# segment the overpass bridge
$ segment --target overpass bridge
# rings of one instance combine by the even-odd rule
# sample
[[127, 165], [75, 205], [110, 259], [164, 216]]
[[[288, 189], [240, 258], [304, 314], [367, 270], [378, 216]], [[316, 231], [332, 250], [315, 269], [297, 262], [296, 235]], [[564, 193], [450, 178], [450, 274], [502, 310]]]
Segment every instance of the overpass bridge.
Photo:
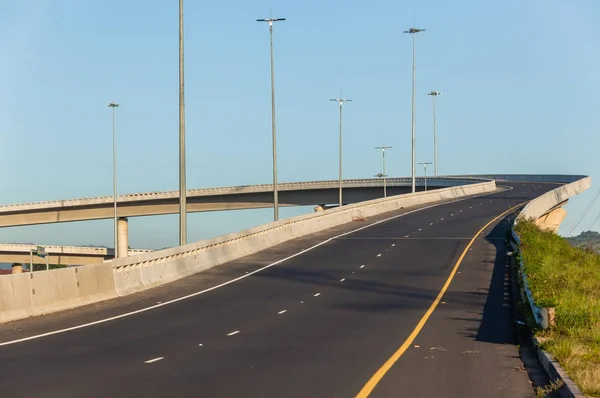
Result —
[[[51, 223], [108, 219], [113, 218], [113, 196], [48, 201], [16, 204], [0, 205], [0, 227], [18, 226]], [[273, 184], [261, 184], [229, 187], [197, 189], [187, 190], [188, 212], [199, 212], [264, 208], [273, 206]], [[117, 196], [118, 217], [131, 217], [170, 214], [178, 213], [179, 191], [167, 191], [127, 194]], [[279, 201], [282, 206], [300, 206], [338, 204], [338, 180], [329, 180], [278, 184]], [[345, 203], [354, 203], [383, 197], [383, 179], [353, 179], [343, 181]], [[409, 178], [392, 178], [387, 180], [389, 196], [410, 192], [411, 182]], [[427, 178], [428, 185], [432, 188], [453, 186], [473, 182], [464, 178]], [[424, 185], [424, 178], [417, 179], [420, 190]]]
[[[113, 196], [98, 197], [0, 205], [0, 227], [20, 226], [40, 224], [109, 219], [114, 217]], [[265, 208], [273, 206], [272, 184], [262, 184], [230, 187], [197, 189], [188, 190], [188, 212], [199, 212]], [[171, 214], [179, 213], [179, 191], [165, 191], [118, 195], [117, 200], [118, 232], [119, 253], [126, 258], [127, 249], [129, 245], [128, 217], [134, 217]], [[339, 184], [338, 180], [278, 183], [280, 206], [301, 206], [314, 205], [316, 210], [323, 210], [328, 204], [337, 204]], [[114, 250], [107, 252], [101, 248], [53, 247], [47, 247], [53, 261], [68, 261], [60, 264], [87, 265], [107, 259]], [[356, 203], [383, 197], [383, 181], [380, 177], [372, 179], [351, 179], [343, 181], [345, 203]], [[29, 261], [29, 248], [13, 246], [7, 247], [0, 245], [0, 262], [22, 262]], [[457, 177], [444, 177], [440, 178], [427, 178], [427, 189], [434, 189], [464, 184], [473, 183], [473, 178]], [[392, 178], [387, 180], [388, 197], [411, 192], [411, 178]], [[420, 177], [417, 181], [418, 190], [424, 190], [425, 179]]]
[[[531, 381], [516, 351], [513, 315], [510, 308], [505, 239], [512, 225], [505, 217], [519, 212], [525, 204], [540, 225], [555, 228], [562, 220], [561, 205], [590, 186], [590, 179], [583, 175], [487, 180], [482, 177], [471, 184], [372, 200], [283, 220], [236, 233], [178, 247], [116, 259], [95, 265], [0, 277], [0, 321], [14, 320], [10, 327], [0, 328], [0, 372], [10, 381], [2, 389], [9, 397], [34, 396], [42, 390], [47, 397], [76, 396], [342, 396], [371, 397], [408, 396], [478, 396], [532, 396]], [[31, 378], [22, 368], [45, 377]]]

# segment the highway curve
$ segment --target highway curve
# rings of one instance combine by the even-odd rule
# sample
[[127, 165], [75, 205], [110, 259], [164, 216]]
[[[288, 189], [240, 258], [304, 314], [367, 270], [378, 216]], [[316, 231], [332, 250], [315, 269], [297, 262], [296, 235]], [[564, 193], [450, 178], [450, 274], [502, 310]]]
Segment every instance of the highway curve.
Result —
[[[0, 326], [0, 380], [2, 397], [277, 397], [518, 397], [535, 396], [516, 349], [508, 289], [505, 282], [504, 239], [510, 225], [500, 215], [556, 186], [552, 184], [518, 184], [488, 195], [443, 204], [414, 212], [410, 209], [342, 227], [285, 244], [154, 290], [110, 303]], [[163, 306], [102, 323], [40, 337], [35, 334], [55, 331], [160, 303], [241, 277], [238, 281]], [[366, 227], [307, 250], [327, 238], [361, 227]], [[291, 255], [295, 256], [252, 275], [257, 269]], [[484, 226], [497, 217], [475, 240], [471, 240]], [[394, 215], [398, 217], [367, 227], [372, 223]], [[453, 274], [453, 279], [444, 293], [444, 286]]]

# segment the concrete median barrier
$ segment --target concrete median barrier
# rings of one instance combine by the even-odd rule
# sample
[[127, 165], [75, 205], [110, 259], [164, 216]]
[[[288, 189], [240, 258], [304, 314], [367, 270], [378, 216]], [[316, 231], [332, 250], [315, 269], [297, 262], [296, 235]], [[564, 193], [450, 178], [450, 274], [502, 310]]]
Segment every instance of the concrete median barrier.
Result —
[[54, 312], [77, 307], [117, 297], [112, 267], [102, 264], [81, 267], [60, 269], [30, 273], [3, 275], [0, 279], [0, 323], [42, 314]]

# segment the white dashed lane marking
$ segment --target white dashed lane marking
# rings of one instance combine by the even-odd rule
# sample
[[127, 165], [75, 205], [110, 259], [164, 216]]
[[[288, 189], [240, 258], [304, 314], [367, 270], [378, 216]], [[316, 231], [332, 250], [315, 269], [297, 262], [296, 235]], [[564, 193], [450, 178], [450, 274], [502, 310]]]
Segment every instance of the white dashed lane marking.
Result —
[[144, 362], [144, 363], [149, 364], [159, 361], [164, 359], [164, 357], [156, 357], [158, 358], [151, 359]]
[[227, 336], [232, 336], [237, 334], [241, 332], [238, 330], [236, 331], [234, 331], [227, 334]]

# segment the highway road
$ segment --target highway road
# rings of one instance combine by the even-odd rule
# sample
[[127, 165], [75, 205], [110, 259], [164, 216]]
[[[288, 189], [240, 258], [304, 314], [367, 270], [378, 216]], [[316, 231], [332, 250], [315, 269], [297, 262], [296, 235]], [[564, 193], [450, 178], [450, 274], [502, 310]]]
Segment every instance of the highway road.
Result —
[[[514, 184], [503, 191], [413, 211], [412, 209], [354, 223], [282, 245], [151, 291], [102, 305], [0, 325], [0, 386], [3, 397], [321, 397], [535, 397], [528, 375], [517, 352], [508, 289], [504, 239], [511, 225], [503, 219], [508, 210], [557, 186], [552, 184]], [[120, 314], [124, 317], [83, 327], [77, 326]], [[155, 304], [159, 307], [136, 313], [132, 312]]]

